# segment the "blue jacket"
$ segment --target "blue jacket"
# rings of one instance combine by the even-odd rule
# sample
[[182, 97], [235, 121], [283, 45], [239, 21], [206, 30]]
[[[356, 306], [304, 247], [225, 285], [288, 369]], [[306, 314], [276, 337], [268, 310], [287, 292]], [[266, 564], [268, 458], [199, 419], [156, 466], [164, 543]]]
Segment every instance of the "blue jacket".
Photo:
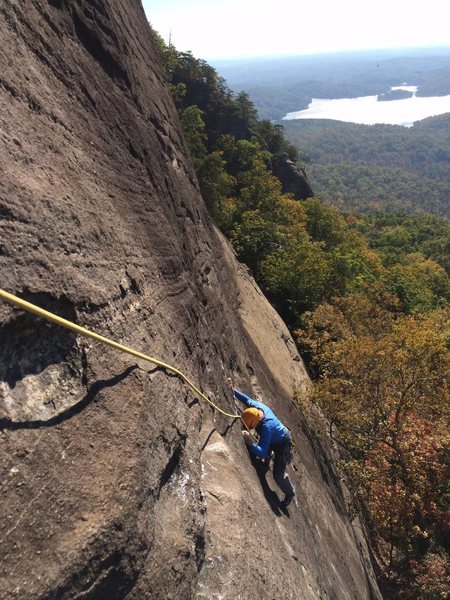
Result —
[[270, 408], [264, 404], [251, 398], [237, 390], [233, 390], [234, 396], [240, 400], [247, 408], [254, 407], [264, 412], [264, 418], [256, 429], [260, 439], [258, 444], [254, 443], [249, 447], [251, 453], [260, 458], [265, 458], [268, 454], [271, 446], [283, 443], [289, 435], [289, 431], [281, 422]]

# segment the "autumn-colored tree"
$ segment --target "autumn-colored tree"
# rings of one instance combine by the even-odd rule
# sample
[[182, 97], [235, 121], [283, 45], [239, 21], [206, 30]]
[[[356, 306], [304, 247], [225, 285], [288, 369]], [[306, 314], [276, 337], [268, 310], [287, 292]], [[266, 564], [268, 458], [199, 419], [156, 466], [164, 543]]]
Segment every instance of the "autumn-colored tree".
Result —
[[[371, 333], [354, 322], [364, 318], [364, 307], [350, 319], [345, 319], [346, 308], [343, 301], [340, 307], [322, 309], [315, 322], [327, 322], [333, 314], [344, 317], [344, 324], [326, 339], [322, 330], [318, 343], [321, 379], [314, 391], [313, 400], [319, 405], [329, 421], [331, 434], [349, 452], [346, 466], [357, 484], [359, 500], [368, 511], [373, 537], [386, 577], [396, 582], [411, 560], [423, 560], [428, 550], [443, 543], [449, 530], [446, 483], [449, 473], [444, 457], [449, 442], [448, 423], [450, 412], [450, 364], [448, 317], [446, 310], [422, 315], [406, 315], [391, 313], [383, 308], [378, 311], [378, 324]], [[310, 337], [315, 331], [309, 328]]]
[[430, 552], [420, 561], [413, 560], [410, 564], [410, 569], [405, 582], [401, 582], [402, 587], [399, 596], [402, 600], [445, 600], [449, 597], [450, 591], [450, 562], [444, 552]]
[[389, 435], [388, 439], [375, 445], [367, 453], [363, 462], [353, 464], [353, 472], [366, 483], [363, 495], [369, 510], [373, 529], [382, 540], [381, 548], [389, 570], [393, 570], [396, 562], [401, 565], [408, 558], [421, 556], [428, 547], [430, 541], [449, 531], [449, 520], [442, 503], [448, 470], [442, 459], [444, 444], [441, 432], [435, 430], [430, 421], [409, 413], [403, 420], [401, 430]]
[[409, 316], [397, 319], [386, 334], [376, 338], [370, 335], [350, 336], [340, 341], [330, 343], [323, 354], [324, 375], [316, 390], [316, 398], [339, 428], [341, 436], [355, 452], [364, 452], [378, 442], [393, 439], [402, 431], [403, 419], [412, 414], [441, 424], [449, 409], [450, 356], [447, 346], [448, 328], [445, 311], [426, 315]]

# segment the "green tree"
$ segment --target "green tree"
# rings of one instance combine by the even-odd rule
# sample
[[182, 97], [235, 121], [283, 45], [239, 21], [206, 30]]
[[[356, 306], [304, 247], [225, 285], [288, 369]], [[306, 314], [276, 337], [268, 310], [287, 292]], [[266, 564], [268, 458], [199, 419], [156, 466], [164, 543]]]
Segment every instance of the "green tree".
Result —
[[205, 131], [205, 124], [202, 116], [202, 112], [196, 105], [188, 107], [181, 112], [181, 120], [183, 131], [195, 168], [198, 169], [206, 157], [207, 151], [206, 145], [207, 137]]
[[444, 269], [430, 259], [425, 259], [419, 252], [406, 256], [402, 264], [396, 264], [387, 271], [384, 277], [385, 286], [388, 291], [395, 294], [401, 301], [405, 312], [420, 312], [432, 310], [443, 303], [447, 304], [450, 300], [450, 281]]
[[[283, 196], [280, 182], [270, 172], [260, 153], [255, 154], [255, 149], [260, 148], [251, 142], [243, 141], [235, 145], [235, 150], [239, 155], [239, 163], [244, 165], [249, 169], [239, 173], [237, 177], [240, 185], [240, 190], [235, 202], [234, 216], [234, 223], [230, 233], [230, 238], [239, 258], [249, 266], [257, 278], [260, 276], [260, 265], [265, 256], [279, 246], [281, 235], [280, 226], [284, 225], [283, 218]], [[285, 218], [289, 219], [288, 213]]]
[[244, 139], [237, 140], [236, 137], [230, 134], [225, 134], [219, 139], [218, 148], [223, 154], [223, 156], [226, 161], [228, 170], [232, 175], [237, 177], [253, 168], [255, 160], [259, 160], [263, 162], [267, 171], [270, 167], [270, 163], [271, 157], [269, 152], [263, 150], [259, 141], [254, 138], [250, 140]]
[[226, 164], [222, 157], [220, 152], [216, 151], [205, 156], [198, 166], [198, 177], [203, 198], [211, 213], [220, 226], [224, 217], [223, 213], [224, 204], [235, 185], [235, 181], [233, 177], [226, 172]]
[[279, 180], [272, 175], [259, 154], [251, 159], [251, 168], [243, 172], [238, 175], [238, 180], [241, 186], [240, 193], [237, 202], [238, 210], [242, 213], [251, 210], [261, 209], [266, 215], [273, 214], [276, 207], [282, 196], [281, 184]]
[[265, 257], [261, 264], [261, 274], [262, 284], [265, 290], [286, 319], [290, 322], [301, 312], [315, 307], [326, 294], [327, 285], [330, 275], [330, 263], [320, 243], [312, 241], [304, 230], [299, 229], [293, 233], [285, 236], [279, 247]]
[[268, 120], [263, 120], [254, 123], [253, 130], [257, 138], [261, 141], [264, 148], [268, 150], [271, 154], [275, 155], [283, 153], [287, 153], [290, 159], [295, 163], [299, 158], [299, 151], [291, 144], [287, 141], [284, 135], [284, 127], [279, 124], [275, 124]]
[[251, 270], [257, 279], [260, 280], [260, 268], [263, 257], [272, 252], [280, 244], [280, 233], [276, 224], [272, 220], [268, 220], [260, 209], [255, 209], [244, 212], [231, 231], [230, 238], [239, 258], [244, 261]]
[[246, 92], [242, 91], [238, 93], [235, 100], [236, 104], [238, 117], [241, 119], [241, 128], [243, 129], [250, 128], [254, 127], [258, 120], [257, 117], [257, 111], [253, 103], [250, 99], [249, 95]]
[[339, 214], [337, 210], [327, 206], [315, 198], [311, 198], [302, 202], [307, 215], [307, 231], [314, 240], [324, 242], [326, 248], [332, 248], [343, 242], [348, 233], [348, 227], [343, 217]]

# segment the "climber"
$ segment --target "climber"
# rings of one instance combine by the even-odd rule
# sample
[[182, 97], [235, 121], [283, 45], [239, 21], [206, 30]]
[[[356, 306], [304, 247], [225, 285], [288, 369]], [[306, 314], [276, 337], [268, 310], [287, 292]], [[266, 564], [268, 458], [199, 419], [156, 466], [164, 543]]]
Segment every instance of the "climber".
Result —
[[295, 490], [286, 472], [287, 466], [292, 459], [292, 438], [290, 430], [282, 424], [271, 409], [264, 404], [249, 397], [243, 393], [232, 388], [233, 395], [247, 406], [242, 415], [242, 419], [249, 430], [255, 429], [259, 436], [258, 443], [253, 442], [252, 437], [247, 429], [242, 432], [246, 444], [250, 453], [259, 458], [268, 460], [272, 451], [274, 456], [273, 476], [275, 481], [286, 496], [280, 504], [281, 508], [287, 508], [295, 496]]

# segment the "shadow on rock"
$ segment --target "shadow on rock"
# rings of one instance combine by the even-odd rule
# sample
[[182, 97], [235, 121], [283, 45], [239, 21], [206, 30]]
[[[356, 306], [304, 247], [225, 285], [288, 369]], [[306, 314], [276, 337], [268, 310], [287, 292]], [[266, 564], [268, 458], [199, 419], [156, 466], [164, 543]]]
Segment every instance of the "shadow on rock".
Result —
[[[267, 482], [266, 475], [269, 470], [269, 468], [265, 462], [260, 460], [251, 454], [250, 453], [250, 458], [252, 463], [259, 478], [262, 489], [265, 497], [269, 505], [276, 516], [281, 516], [282, 514], [280, 506], [280, 502], [278, 496], [275, 491], [272, 490]], [[289, 514], [286, 510], [286, 514], [289, 515]]]
[[38, 429], [45, 427], [52, 427], [65, 421], [80, 413], [84, 409], [93, 401], [101, 390], [114, 386], [123, 380], [133, 371], [137, 368], [137, 365], [132, 365], [119, 374], [114, 376], [110, 379], [97, 381], [91, 385], [87, 393], [79, 402], [55, 416], [45, 421], [41, 420], [21, 421], [13, 421], [7, 418], [0, 419], [0, 430]]

